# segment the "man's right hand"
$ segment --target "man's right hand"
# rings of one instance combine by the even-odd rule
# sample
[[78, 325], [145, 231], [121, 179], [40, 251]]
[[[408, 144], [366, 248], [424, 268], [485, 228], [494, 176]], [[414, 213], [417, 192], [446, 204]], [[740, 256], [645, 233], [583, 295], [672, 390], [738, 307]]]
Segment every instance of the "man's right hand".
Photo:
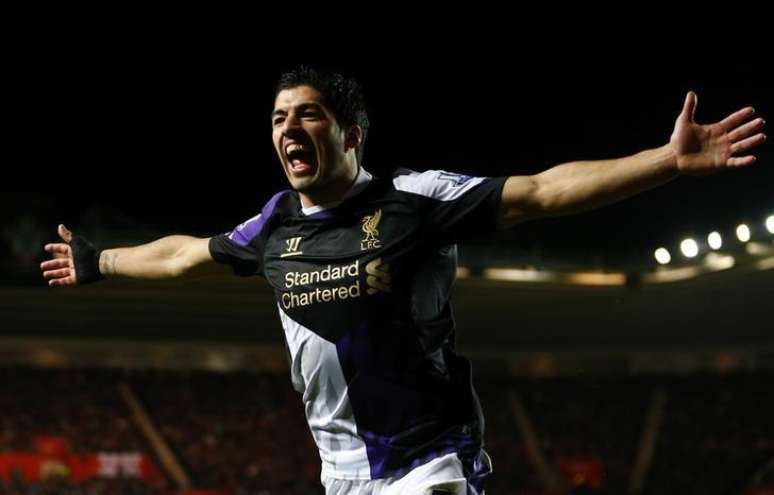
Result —
[[103, 278], [99, 270], [97, 250], [85, 239], [81, 237], [76, 237], [61, 223], [58, 227], [58, 234], [64, 243], [49, 244], [45, 245], [45, 251], [53, 256], [53, 259], [43, 262], [41, 268], [44, 277], [48, 282], [49, 286], [68, 286], [92, 282]]

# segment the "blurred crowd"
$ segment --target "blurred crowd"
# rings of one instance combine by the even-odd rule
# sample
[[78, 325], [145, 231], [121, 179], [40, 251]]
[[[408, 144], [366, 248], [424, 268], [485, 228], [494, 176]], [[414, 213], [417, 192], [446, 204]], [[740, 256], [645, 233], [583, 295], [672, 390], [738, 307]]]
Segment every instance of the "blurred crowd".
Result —
[[[74, 494], [163, 495], [175, 493], [173, 483], [118, 390], [118, 383], [127, 384], [197, 489], [229, 495], [321, 494], [319, 458], [304, 418], [300, 398], [282, 374], [185, 372], [152, 370], [50, 369], [0, 367], [0, 453], [36, 452], [38, 437], [63, 438], [70, 453], [141, 453], [159, 467], [159, 479], [97, 477], [75, 483], [64, 472], [30, 483], [18, 472], [0, 473], [0, 493], [20, 495]], [[745, 375], [551, 378], [537, 379], [480, 377], [477, 386], [486, 417], [486, 448], [493, 460], [494, 470], [487, 493], [514, 495], [543, 495], [557, 492], [547, 489], [525, 440], [525, 426], [516, 419], [516, 403], [522, 406], [542, 460], [550, 470], [565, 477], [565, 493], [607, 494], [626, 493], [656, 389], [666, 398], [661, 422], [655, 433], [655, 451], [644, 480], [644, 495], [693, 494], [741, 495], [755, 484], [771, 483], [774, 448], [774, 395], [770, 391], [771, 376]], [[574, 475], [568, 465], [580, 466], [589, 472]]]

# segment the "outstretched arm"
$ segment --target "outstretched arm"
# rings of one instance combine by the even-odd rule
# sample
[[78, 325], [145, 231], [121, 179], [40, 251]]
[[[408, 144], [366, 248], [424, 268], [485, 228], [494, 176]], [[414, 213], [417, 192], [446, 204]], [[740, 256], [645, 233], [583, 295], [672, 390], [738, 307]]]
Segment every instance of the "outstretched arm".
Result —
[[533, 176], [509, 176], [503, 189], [499, 223], [502, 228], [532, 219], [571, 214], [610, 204], [663, 184], [680, 175], [704, 175], [753, 164], [756, 157], [748, 153], [765, 141], [766, 136], [760, 132], [765, 122], [761, 117], [753, 119], [754, 111], [752, 107], [743, 108], [717, 123], [706, 125], [697, 124], [694, 119], [697, 100], [696, 93], [689, 92], [668, 144], [627, 157], [609, 160], [572, 162], [559, 165]]
[[143, 279], [159, 279], [198, 276], [213, 274], [229, 273], [228, 267], [215, 262], [211, 257], [208, 247], [209, 239], [178, 235], [168, 236], [149, 243], [133, 247], [110, 249], [99, 252], [84, 239], [73, 235], [64, 225], [59, 225], [58, 233], [64, 243], [47, 244], [44, 249], [54, 258], [41, 264], [41, 269], [50, 286], [67, 286], [91, 282], [104, 277], [113, 277], [120, 276]]

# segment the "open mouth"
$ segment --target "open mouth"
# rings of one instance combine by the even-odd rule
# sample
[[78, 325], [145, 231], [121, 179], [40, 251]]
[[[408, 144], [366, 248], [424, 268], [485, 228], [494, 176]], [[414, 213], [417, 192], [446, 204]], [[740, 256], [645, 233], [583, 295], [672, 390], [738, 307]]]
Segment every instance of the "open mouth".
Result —
[[295, 175], [307, 175], [316, 171], [317, 163], [316, 154], [313, 146], [308, 144], [293, 143], [287, 146], [285, 150], [290, 171]]

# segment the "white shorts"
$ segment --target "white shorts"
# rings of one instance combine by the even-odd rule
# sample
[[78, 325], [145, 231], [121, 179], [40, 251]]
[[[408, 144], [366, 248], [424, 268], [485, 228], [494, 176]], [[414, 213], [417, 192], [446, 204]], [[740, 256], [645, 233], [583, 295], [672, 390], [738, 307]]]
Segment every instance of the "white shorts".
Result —
[[[402, 477], [371, 480], [351, 480], [332, 478], [322, 475], [321, 479], [326, 491], [326, 495], [462, 495], [484, 495], [484, 492], [478, 493], [469, 486], [468, 481], [463, 472], [462, 463], [455, 452], [435, 459], [412, 470]], [[484, 454], [486, 461], [490, 463], [488, 456]]]

